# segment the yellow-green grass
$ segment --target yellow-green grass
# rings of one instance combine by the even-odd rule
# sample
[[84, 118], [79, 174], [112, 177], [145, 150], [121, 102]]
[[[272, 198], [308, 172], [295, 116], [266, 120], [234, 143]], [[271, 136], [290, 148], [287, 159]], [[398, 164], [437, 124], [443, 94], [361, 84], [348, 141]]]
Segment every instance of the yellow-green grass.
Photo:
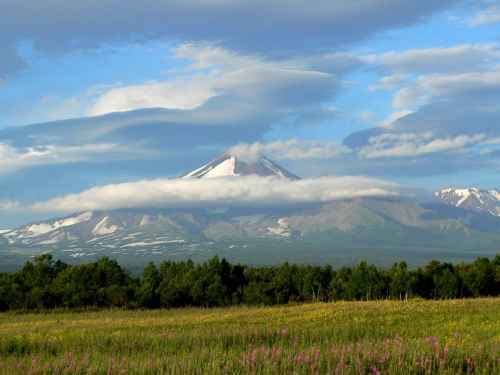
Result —
[[189, 309], [138, 311], [53, 312], [36, 314], [0, 313], [0, 374], [43, 374], [47, 373], [84, 374], [171, 374], [210, 373], [243, 374], [249, 373], [346, 374], [396, 373], [401, 374], [443, 373], [450, 374], [463, 373], [500, 374], [500, 298], [440, 301], [412, 301], [343, 302], [276, 307], [240, 307], [213, 309]]

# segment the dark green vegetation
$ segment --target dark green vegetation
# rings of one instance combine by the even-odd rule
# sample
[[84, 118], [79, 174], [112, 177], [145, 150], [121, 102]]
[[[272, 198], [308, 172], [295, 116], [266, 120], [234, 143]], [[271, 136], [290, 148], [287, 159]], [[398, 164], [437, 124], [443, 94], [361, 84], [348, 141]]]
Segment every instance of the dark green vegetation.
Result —
[[18, 272], [0, 274], [0, 310], [99, 307], [114, 307], [147, 308], [195, 306], [210, 307], [244, 304], [255, 305], [268, 305], [298, 302], [349, 300], [403, 299], [415, 297], [434, 299], [492, 296], [500, 296], [500, 254], [492, 260], [482, 257], [469, 264], [462, 263], [456, 265], [434, 261], [421, 268], [410, 270], [404, 262], [394, 264], [390, 269], [381, 269], [363, 262], [353, 267], [345, 267], [335, 270], [330, 266], [314, 266], [283, 264], [279, 266], [252, 267], [229, 263], [216, 257], [205, 263], [197, 264], [190, 261], [182, 262], [164, 262], [158, 267], [152, 263], [147, 266], [139, 278], [134, 278], [115, 261], [103, 258], [96, 262], [82, 265], [68, 265], [60, 261], [54, 261], [50, 255], [43, 255], [28, 263]]
[[498, 374], [500, 370], [500, 298], [429, 301], [418, 300], [320, 303], [273, 307], [232, 307], [209, 309], [190, 308], [163, 310], [110, 310], [79, 312], [50, 312], [39, 314], [0, 313], [0, 374], [110, 374], [228, 374], [436, 374]]

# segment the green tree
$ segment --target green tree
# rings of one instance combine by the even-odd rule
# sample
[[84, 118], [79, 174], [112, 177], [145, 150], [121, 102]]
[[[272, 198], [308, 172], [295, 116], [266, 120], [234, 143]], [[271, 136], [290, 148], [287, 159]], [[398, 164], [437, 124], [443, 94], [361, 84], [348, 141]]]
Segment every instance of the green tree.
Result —
[[138, 301], [140, 305], [146, 307], [151, 308], [155, 308], [159, 307], [160, 303], [159, 289], [160, 281], [160, 274], [155, 264], [151, 262], [145, 268], [140, 283], [137, 293]]
[[393, 266], [389, 271], [389, 275], [390, 283], [389, 287], [390, 295], [393, 298], [403, 299], [408, 297], [410, 293], [411, 283], [411, 276], [407, 266], [406, 262], [401, 262], [393, 265]]

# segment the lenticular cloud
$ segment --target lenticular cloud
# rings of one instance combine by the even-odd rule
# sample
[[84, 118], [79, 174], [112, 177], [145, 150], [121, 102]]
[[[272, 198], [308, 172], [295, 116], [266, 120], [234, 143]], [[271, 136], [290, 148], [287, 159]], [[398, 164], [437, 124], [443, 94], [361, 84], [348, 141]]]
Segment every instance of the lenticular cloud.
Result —
[[47, 212], [68, 212], [125, 208], [154, 207], [198, 207], [218, 205], [252, 206], [285, 205], [300, 203], [329, 202], [333, 200], [357, 197], [378, 196], [389, 196], [398, 194], [398, 186], [385, 181], [364, 177], [323, 177], [293, 181], [273, 177], [244, 176], [207, 179], [159, 179], [108, 185], [93, 188], [76, 194], [72, 194], [37, 203], [32, 206], [32, 210]]

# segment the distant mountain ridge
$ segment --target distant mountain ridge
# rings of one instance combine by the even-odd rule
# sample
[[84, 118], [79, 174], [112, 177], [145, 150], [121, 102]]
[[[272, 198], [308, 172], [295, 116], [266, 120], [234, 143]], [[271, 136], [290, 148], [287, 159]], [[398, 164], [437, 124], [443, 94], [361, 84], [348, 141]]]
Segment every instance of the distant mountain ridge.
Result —
[[[47, 252], [68, 261], [84, 261], [103, 256], [113, 257], [129, 265], [138, 266], [152, 260], [181, 259], [205, 260], [214, 255], [222, 255], [231, 260], [253, 264], [281, 263], [286, 260], [296, 262], [350, 264], [354, 260], [364, 259], [379, 264], [388, 264], [401, 259], [420, 264], [436, 258], [453, 261], [468, 260], [480, 256], [494, 255], [500, 251], [500, 215], [492, 216], [500, 195], [495, 191], [442, 189], [436, 197], [443, 202], [425, 204], [409, 198], [400, 197], [343, 199], [324, 203], [295, 205], [287, 207], [239, 207], [158, 209], [148, 208], [100, 210], [77, 213], [66, 217], [29, 224], [0, 234], [0, 259], [21, 259]], [[263, 156], [249, 159], [225, 152], [222, 156], [181, 177], [201, 179], [219, 177], [235, 178], [251, 175], [280, 178], [292, 181], [300, 178]], [[486, 202], [492, 202], [487, 212], [484, 208]]]
[[0, 237], [0, 255], [30, 256], [48, 252], [68, 261], [83, 261], [109, 255], [128, 265], [138, 265], [150, 260], [185, 259], [203, 260], [217, 254], [236, 261], [261, 264], [278, 263], [288, 260], [296, 262], [349, 264], [355, 259], [366, 259], [379, 264], [389, 264], [399, 259], [420, 264], [438, 257], [455, 261], [496, 254], [500, 249], [500, 218], [493, 216], [441, 204], [424, 205], [406, 200], [383, 198], [357, 198], [321, 204], [287, 208], [191, 209], [128, 209], [86, 212], [59, 219], [30, 224], [11, 231]]
[[480, 212], [488, 213], [495, 216], [500, 216], [500, 190], [496, 189], [487, 190], [476, 188], [478, 187], [464, 188], [460, 189], [448, 187], [435, 192], [435, 197], [446, 204], [465, 209]]

